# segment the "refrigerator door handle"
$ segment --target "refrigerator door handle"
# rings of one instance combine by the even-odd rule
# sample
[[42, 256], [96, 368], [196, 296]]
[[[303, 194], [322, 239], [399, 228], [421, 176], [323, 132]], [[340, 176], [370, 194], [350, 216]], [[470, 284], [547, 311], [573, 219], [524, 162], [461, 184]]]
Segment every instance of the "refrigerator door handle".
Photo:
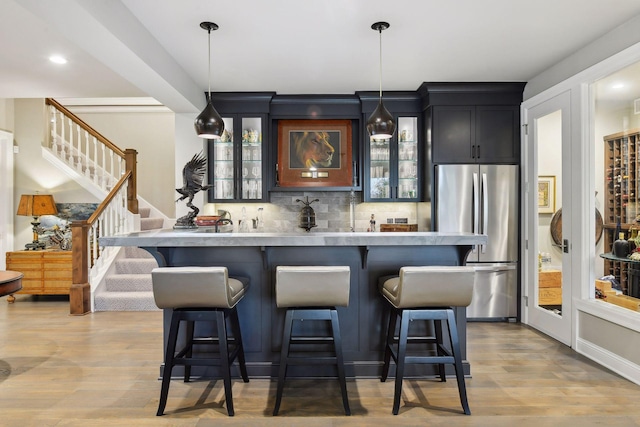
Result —
[[[488, 217], [489, 219], [488, 206], [489, 206], [488, 199], [487, 174], [482, 172], [482, 183], [481, 192], [482, 200], [481, 198], [482, 208], [482, 226], [481, 233], [487, 234], [488, 226]], [[486, 243], [481, 246], [481, 253], [486, 253]]]
[[[480, 234], [479, 226], [480, 210], [480, 203], [479, 194], [480, 192], [478, 178], [478, 173], [474, 171], [473, 176], [473, 233]], [[471, 253], [475, 253], [478, 249], [478, 245], [474, 245]]]

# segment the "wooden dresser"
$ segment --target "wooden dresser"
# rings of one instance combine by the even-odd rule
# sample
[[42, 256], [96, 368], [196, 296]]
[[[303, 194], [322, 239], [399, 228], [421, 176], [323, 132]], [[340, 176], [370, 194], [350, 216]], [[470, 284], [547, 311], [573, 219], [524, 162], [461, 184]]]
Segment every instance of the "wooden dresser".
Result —
[[68, 295], [72, 281], [72, 251], [48, 250], [31, 251], [23, 250], [23, 251], [6, 252], [6, 269], [23, 273], [22, 288], [18, 293], [23, 294], [46, 295], [52, 294], [63, 295]]

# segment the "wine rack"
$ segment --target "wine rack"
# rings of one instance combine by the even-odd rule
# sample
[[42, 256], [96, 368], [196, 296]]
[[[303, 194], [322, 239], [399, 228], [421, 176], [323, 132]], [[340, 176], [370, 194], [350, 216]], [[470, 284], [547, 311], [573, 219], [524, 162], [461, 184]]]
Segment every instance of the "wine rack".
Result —
[[[628, 231], [632, 225], [637, 225], [640, 218], [640, 207], [638, 196], [640, 189], [640, 129], [635, 129], [604, 136], [605, 196], [605, 209], [603, 217], [604, 227], [604, 252], [611, 252], [614, 241], [619, 237], [614, 234], [619, 221], [621, 230], [628, 236]], [[605, 260], [604, 273], [614, 275], [620, 282], [623, 292], [627, 293], [629, 281], [634, 279], [629, 275], [629, 263]]]

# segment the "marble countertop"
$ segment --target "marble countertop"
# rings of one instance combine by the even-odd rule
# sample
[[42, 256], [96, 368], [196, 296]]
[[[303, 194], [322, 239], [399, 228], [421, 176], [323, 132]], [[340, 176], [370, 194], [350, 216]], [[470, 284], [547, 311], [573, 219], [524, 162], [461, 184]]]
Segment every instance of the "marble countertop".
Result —
[[301, 232], [279, 233], [263, 232], [241, 233], [215, 233], [207, 229], [181, 230], [166, 229], [135, 232], [119, 235], [100, 237], [99, 241], [101, 246], [173, 247], [200, 247], [233, 246], [237, 247], [300, 246], [413, 246], [436, 245], [474, 245], [487, 243], [487, 236], [469, 233], [423, 232], [314, 232], [305, 233]]

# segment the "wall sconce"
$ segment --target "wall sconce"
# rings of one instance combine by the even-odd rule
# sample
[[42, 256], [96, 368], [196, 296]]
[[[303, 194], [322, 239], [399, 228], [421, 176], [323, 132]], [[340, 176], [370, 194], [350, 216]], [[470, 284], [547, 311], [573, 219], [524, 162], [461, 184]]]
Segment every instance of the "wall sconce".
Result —
[[396, 126], [392, 116], [384, 106], [382, 100], [382, 31], [388, 29], [390, 24], [386, 22], [377, 22], [371, 25], [372, 30], [378, 31], [380, 36], [379, 59], [379, 104], [370, 116], [367, 121], [366, 127], [369, 134], [373, 139], [387, 139], [391, 138], [395, 130]]
[[33, 227], [33, 241], [25, 245], [26, 250], [36, 250], [45, 248], [45, 243], [39, 241], [38, 228], [40, 224], [39, 217], [43, 215], [56, 215], [58, 212], [52, 195], [22, 195], [18, 206], [17, 215], [26, 216], [32, 216], [33, 220], [31, 223]]
[[211, 22], [201, 22], [200, 27], [208, 31], [208, 70], [209, 68], [208, 75], [209, 84], [207, 96], [207, 104], [202, 112], [197, 117], [194, 124], [195, 129], [199, 137], [209, 139], [220, 139], [224, 131], [224, 123], [222, 118], [213, 106], [211, 99], [211, 31], [215, 31], [220, 27], [216, 24]]

